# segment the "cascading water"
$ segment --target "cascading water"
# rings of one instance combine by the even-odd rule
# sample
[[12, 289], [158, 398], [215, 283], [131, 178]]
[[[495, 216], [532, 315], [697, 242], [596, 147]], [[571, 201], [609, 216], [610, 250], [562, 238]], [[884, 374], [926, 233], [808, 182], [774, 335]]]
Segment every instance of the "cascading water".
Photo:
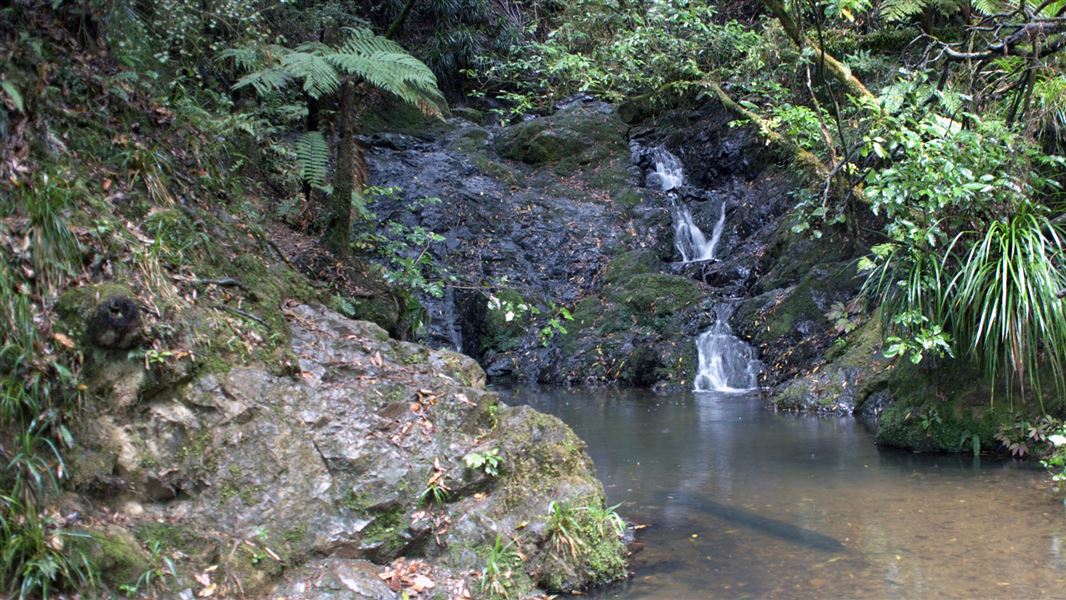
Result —
[[716, 223], [709, 241], [694, 222], [691, 212], [688, 207], [681, 204], [675, 204], [675, 246], [681, 255], [683, 263], [714, 260], [715, 256], [715, 250], [723, 232], [725, 221], [725, 201], [723, 199], [719, 218]]
[[653, 177], [658, 182], [660, 189], [664, 192], [668, 192], [683, 185], [684, 181], [683, 166], [679, 158], [663, 148], [657, 148], [653, 154], [653, 158], [655, 165], [655, 172], [649, 178]]
[[728, 305], [720, 305], [716, 310], [716, 324], [700, 335], [697, 340], [698, 360], [698, 369], [694, 384], [695, 391], [733, 392], [741, 392], [753, 390], [758, 387], [757, 378], [762, 366], [751, 347], [734, 336], [728, 324], [729, 317], [732, 313], [732, 307]]
[[[681, 255], [683, 263], [711, 260], [715, 258], [715, 249], [720, 239], [725, 223], [725, 201], [722, 202], [720, 214], [709, 240], [695, 223], [690, 209], [674, 198], [675, 246]], [[657, 182], [662, 191], [669, 192], [685, 184], [683, 166], [679, 158], [663, 148], [656, 148], [653, 154], [655, 172], [649, 175], [649, 183]]]

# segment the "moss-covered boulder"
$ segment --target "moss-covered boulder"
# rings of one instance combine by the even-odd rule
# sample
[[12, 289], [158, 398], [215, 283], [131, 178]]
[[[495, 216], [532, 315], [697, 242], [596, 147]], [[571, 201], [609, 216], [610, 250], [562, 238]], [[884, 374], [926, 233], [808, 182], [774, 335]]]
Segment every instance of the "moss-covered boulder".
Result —
[[[288, 308], [292, 331], [290, 349], [299, 361], [299, 377], [277, 374], [253, 365], [202, 376], [155, 398], [136, 411], [116, 411], [101, 415], [80, 439], [72, 464], [87, 465], [75, 485], [121, 514], [135, 531], [150, 531], [152, 524], [165, 523], [182, 531], [182, 578], [217, 563], [226, 571], [217, 593], [277, 595], [301, 580], [312, 589], [308, 573], [332, 574], [320, 584], [335, 587], [349, 573], [384, 572], [395, 559], [420, 559], [430, 565], [426, 573], [444, 585], [478, 586], [468, 575], [484, 566], [484, 548], [500, 536], [521, 541], [521, 573], [532, 591], [547, 548], [545, 539], [552, 500], [603, 512], [603, 491], [580, 440], [559, 420], [529, 409], [502, 407], [496, 395], [485, 390], [484, 372], [467, 356], [390, 339], [384, 330], [368, 322], [352, 321], [324, 308], [296, 305]], [[581, 588], [625, 575], [618, 532], [607, 529], [563, 562], [559, 569], [569, 568], [566, 587]], [[471, 452], [497, 457], [496, 469], [471, 468], [463, 458]], [[358, 563], [324, 563], [300, 567], [317, 556], [365, 561]]]
[[836, 338], [825, 355], [825, 361], [815, 363], [812, 369], [782, 385], [775, 393], [772, 399], [773, 404], [781, 409], [833, 413], [851, 413], [863, 405], [872, 394], [885, 388], [892, 374], [893, 364], [883, 356], [880, 314], [876, 312], [854, 331]]
[[684, 277], [656, 272], [664, 266], [653, 251], [638, 250], [620, 254], [611, 260], [604, 272], [604, 285], [600, 295], [584, 297], [573, 309], [573, 322], [567, 324], [568, 332], [557, 339], [555, 361], [551, 370], [562, 383], [592, 384], [614, 382], [643, 387], [676, 388], [687, 387], [695, 372], [696, 354], [693, 339], [705, 314], [707, 290], [698, 282]]
[[628, 128], [609, 105], [596, 103], [589, 106], [580, 106], [560, 111], [552, 115], [530, 120], [508, 127], [499, 134], [496, 144], [498, 152], [503, 157], [533, 165], [539, 165], [563, 161], [590, 164], [618, 152], [625, 152], [627, 148], [625, 135]]

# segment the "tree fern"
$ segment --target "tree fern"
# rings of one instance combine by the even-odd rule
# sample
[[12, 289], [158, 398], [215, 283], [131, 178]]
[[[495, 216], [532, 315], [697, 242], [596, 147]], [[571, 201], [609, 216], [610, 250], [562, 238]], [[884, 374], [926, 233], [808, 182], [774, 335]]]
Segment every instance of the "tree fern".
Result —
[[[397, 43], [364, 29], [355, 29], [340, 47], [335, 48], [319, 43], [306, 43], [294, 49], [271, 47], [267, 55], [274, 57], [274, 63], [244, 76], [232, 87], [238, 89], [251, 86], [259, 94], [265, 96], [286, 88], [295, 81], [301, 82], [302, 89], [312, 97], [317, 98], [338, 92], [343, 75], [358, 77], [416, 107], [428, 115], [435, 116], [442, 114], [446, 103], [437, 86], [436, 78], [431, 70]], [[231, 59], [239, 67], [253, 65], [258, 54], [245, 49], [230, 49], [222, 53], [220, 57]]]
[[322, 57], [313, 53], [296, 51], [286, 53], [282, 58], [281, 68], [289, 73], [295, 78], [303, 80], [303, 90], [315, 99], [336, 91], [340, 84], [338, 74], [331, 64]]
[[326, 187], [326, 175], [329, 158], [329, 147], [322, 133], [318, 131], [300, 133], [295, 142], [296, 157], [300, 170], [301, 178], [312, 186], [320, 189]]
[[[945, 15], [955, 12], [959, 7], [959, 0], [883, 0], [880, 6], [880, 14], [884, 20], [892, 22], [905, 20], [921, 13], [928, 8], [932, 8]], [[995, 0], [979, 0], [974, 4], [996, 4]]]

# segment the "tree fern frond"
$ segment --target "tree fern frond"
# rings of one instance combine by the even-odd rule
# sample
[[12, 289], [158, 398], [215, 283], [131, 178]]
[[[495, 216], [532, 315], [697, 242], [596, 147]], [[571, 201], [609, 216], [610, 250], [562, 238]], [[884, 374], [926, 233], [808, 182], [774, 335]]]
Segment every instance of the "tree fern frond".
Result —
[[238, 48], [229, 48], [222, 51], [217, 55], [217, 60], [222, 61], [231, 60], [236, 68], [241, 71], [251, 71], [260, 66], [260, 56], [256, 47], [240, 47]]
[[[943, 15], [950, 15], [959, 9], [960, 4], [959, 0], [883, 0], [880, 5], [880, 15], [885, 21], [892, 22], [903, 21], [921, 13], [930, 7]], [[1000, 0], [975, 0], [974, 4], [996, 5], [1001, 4]]]
[[326, 175], [329, 158], [329, 147], [322, 133], [317, 130], [300, 134], [295, 141], [295, 150], [301, 178], [314, 187], [322, 189], [326, 184]]
[[435, 75], [424, 63], [404, 51], [394, 43], [379, 37], [373, 41], [361, 36], [352, 36], [336, 53], [325, 56], [327, 60], [341, 71], [361, 77], [380, 89], [396, 96], [406, 102], [419, 107], [428, 114], [438, 116], [442, 113], [447, 103], [438, 89]]
[[279, 67], [273, 67], [250, 73], [240, 78], [231, 88], [235, 90], [250, 86], [261, 96], [264, 96], [284, 88], [291, 82], [291, 75], [286, 69]]
[[884, 0], [881, 4], [880, 9], [880, 13], [883, 19], [890, 22], [897, 21], [902, 21], [922, 12], [928, 4], [928, 0]]
[[1008, 3], [1001, 0], [972, 0], [972, 5], [975, 10], [981, 14], [990, 15], [1003, 12], [1008, 9]]
[[282, 68], [286, 69], [293, 77], [303, 80], [303, 90], [315, 99], [331, 93], [339, 88], [340, 82], [334, 67], [321, 56], [306, 52], [291, 52], [284, 55], [282, 59]]

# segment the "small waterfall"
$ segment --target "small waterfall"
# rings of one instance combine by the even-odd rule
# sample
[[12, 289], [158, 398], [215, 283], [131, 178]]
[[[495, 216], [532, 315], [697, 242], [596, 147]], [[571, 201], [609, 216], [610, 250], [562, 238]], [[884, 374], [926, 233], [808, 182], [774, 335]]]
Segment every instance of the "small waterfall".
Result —
[[709, 241], [694, 222], [691, 212], [688, 207], [681, 204], [675, 205], [675, 246], [682, 257], [683, 263], [713, 260], [715, 256], [715, 250], [719, 242], [724, 229], [726, 212], [726, 204], [724, 199], [721, 204], [720, 214]]
[[655, 165], [655, 173], [649, 175], [649, 184], [657, 181], [661, 191], [667, 192], [684, 185], [684, 177], [683, 166], [679, 158], [663, 148], [657, 148], [653, 154]]
[[698, 360], [698, 369], [694, 384], [695, 391], [700, 392], [710, 391], [717, 392], [744, 392], [758, 388], [757, 377], [762, 367], [761, 363], [757, 360], [754, 349], [734, 336], [728, 324], [728, 320], [732, 313], [732, 306], [722, 305], [716, 308], [716, 324], [700, 335], [697, 340]]
[[[684, 263], [711, 260], [715, 258], [714, 253], [724, 228], [725, 220], [725, 201], [722, 202], [720, 216], [714, 227], [710, 241], [695, 223], [690, 208], [674, 199], [675, 245]], [[683, 166], [679, 158], [660, 146], [652, 154], [655, 166], [655, 172], [648, 175], [648, 185], [657, 184], [662, 191], [669, 192], [683, 185], [685, 181]]]

